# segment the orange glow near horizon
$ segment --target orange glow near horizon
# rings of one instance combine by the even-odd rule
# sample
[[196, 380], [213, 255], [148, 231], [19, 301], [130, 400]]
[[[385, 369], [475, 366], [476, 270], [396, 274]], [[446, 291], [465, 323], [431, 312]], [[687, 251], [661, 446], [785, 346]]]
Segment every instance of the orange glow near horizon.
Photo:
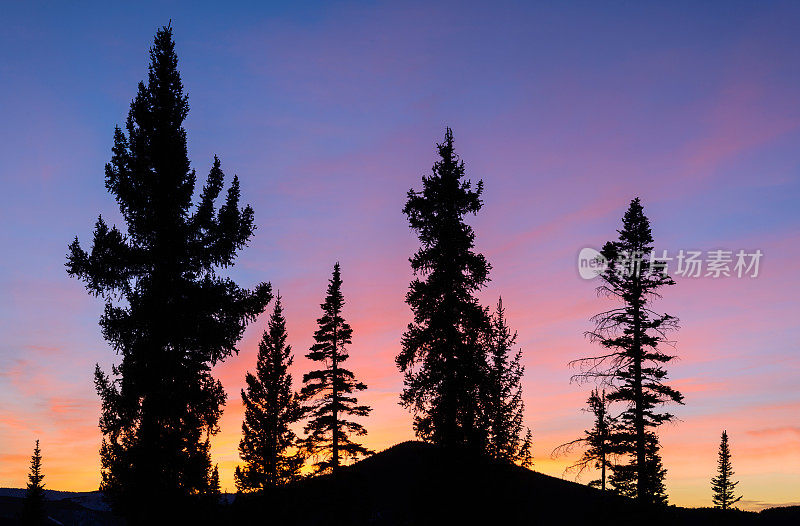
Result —
[[[683, 415], [680, 408], [674, 408], [682, 421], [662, 428], [663, 455], [668, 471], [668, 490], [673, 504], [688, 506], [708, 506], [710, 501], [709, 480], [714, 471], [720, 430], [727, 429], [732, 442], [734, 466], [744, 498], [742, 508], [756, 510], [768, 505], [795, 502], [800, 458], [800, 428], [789, 424], [800, 411], [800, 403], [748, 403], [712, 408], [714, 400], [723, 399], [734, 386], [732, 382], [686, 375], [673, 373], [673, 384], [685, 394], [688, 405], [702, 408], [696, 416]], [[99, 483], [98, 449], [100, 438], [96, 425], [99, 408], [97, 400], [49, 398], [38, 410], [45, 420], [38, 420], [37, 428], [7, 412], [0, 413], [5, 437], [15, 439], [4, 444], [4, 453], [0, 467], [0, 486], [24, 486], [32, 438], [42, 436], [47, 488], [81, 492], [96, 489]], [[577, 437], [590, 424], [588, 416], [580, 411], [589, 386], [570, 385], [566, 361], [577, 354], [571, 350], [569, 340], [581, 341], [580, 334], [556, 346], [545, 330], [537, 340], [522, 343], [527, 371], [524, 383], [528, 425], [534, 430], [535, 470], [557, 477], [573, 478], [563, 472], [578, 453], [564, 458], [550, 458], [550, 452], [559, 444]], [[369, 431], [364, 444], [378, 452], [396, 443], [413, 439], [410, 416], [397, 402], [402, 379], [392, 363], [397, 344], [380, 348], [381, 342], [399, 338], [400, 330], [386, 329], [387, 324], [371, 321], [369, 309], [348, 308], [355, 331], [350, 366], [370, 386], [361, 399], [373, 407], [372, 415], [364, 421]], [[254, 369], [257, 344], [267, 316], [263, 316], [248, 328], [239, 353], [214, 370], [225, 386], [229, 398], [213, 446], [213, 459], [219, 466], [224, 491], [235, 491], [232, 474], [239, 460], [237, 451], [243, 412], [239, 395], [245, 371]], [[304, 313], [307, 305], [316, 305], [315, 298], [293, 296], [283, 289], [284, 303], [295, 356], [294, 376], [295, 384], [309, 363], [302, 355], [310, 343], [316, 311]], [[582, 302], [579, 309], [542, 308], [531, 311], [520, 310], [511, 293], [504, 296], [511, 320], [534, 320], [557, 327], [572, 320], [581, 325], [596, 302]], [[686, 324], [680, 338], [680, 371], [691, 371], [693, 360], [701, 365], [713, 359], [709, 335]], [[398, 328], [404, 326], [405, 306], [399, 299], [378, 307]], [[26, 391], [34, 392], [46, 385], [22, 381], [26, 368], [11, 372]], [[763, 379], [755, 372], [736, 381], [756, 391]], [[358, 283], [350, 283], [349, 304], [365, 303]], [[515, 322], [515, 326], [522, 335], [537, 331]], [[592, 351], [589, 343], [582, 343], [583, 352]], [[345, 268], [345, 294], [349, 285]], [[578, 481], [589, 482], [586, 474]]]
[[[479, 299], [489, 307], [501, 296], [524, 356], [526, 423], [533, 430], [534, 469], [559, 478], [573, 458], [549, 458], [555, 446], [578, 437], [592, 423], [582, 408], [592, 386], [572, 384], [569, 361], [599, 352], [583, 335], [607, 302], [577, 272], [578, 251], [613, 239], [629, 201], [639, 195], [652, 225], [656, 250], [761, 250], [764, 254], [758, 278], [679, 278], [654, 307], [681, 319], [669, 382], [685, 394], [685, 406], [669, 407], [679, 420], [659, 430], [671, 504], [709, 507], [721, 431], [728, 430], [743, 509], [800, 503], [800, 271], [800, 61], [800, 3], [593, 3], [520, 2], [504, 9], [461, 2], [458, 9], [428, 2], [340, 4], [312, 7], [265, 2], [246, 6], [170, 5], [110, 4], [88, 16], [66, 3], [38, 10], [20, 2], [5, 6], [0, 42], [0, 105], [2, 109], [0, 189], [0, 487], [23, 487], [35, 439], [41, 439], [46, 488], [91, 491], [99, 485], [99, 401], [92, 384], [95, 363], [107, 371], [118, 358], [103, 339], [98, 324], [104, 305], [64, 272], [66, 246], [77, 236], [86, 248], [98, 214], [124, 230], [119, 210], [104, 186], [103, 167], [110, 157], [114, 124], [123, 124], [138, 81], [147, 75], [147, 51], [155, 29], [172, 17], [181, 72], [191, 108], [185, 124], [191, 162], [201, 186], [216, 153], [228, 180], [238, 174], [243, 202], [253, 206], [257, 231], [227, 273], [244, 288], [266, 280], [282, 295], [293, 352], [295, 388], [310, 365], [306, 358], [333, 262], [341, 261], [346, 316], [354, 331], [348, 366], [369, 388], [358, 398], [372, 407], [364, 443], [376, 452], [413, 437], [410, 414], [398, 404], [403, 378], [393, 362], [411, 314], [404, 300], [412, 276], [408, 260], [419, 244], [401, 211], [410, 187], [418, 190], [436, 157], [434, 145], [451, 126], [469, 180], [484, 180], [483, 210], [466, 220], [476, 229], [476, 248], [492, 264], [491, 281]], [[229, 396], [212, 451], [225, 490], [232, 491], [242, 416], [240, 393], [267, 319], [266, 313], [247, 328], [238, 353], [214, 368]]]

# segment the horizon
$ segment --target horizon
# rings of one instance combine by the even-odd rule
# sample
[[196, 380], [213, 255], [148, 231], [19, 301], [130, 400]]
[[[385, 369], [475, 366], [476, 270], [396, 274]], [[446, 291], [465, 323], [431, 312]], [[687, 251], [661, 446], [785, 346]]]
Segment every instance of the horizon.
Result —
[[[64, 271], [66, 248], [76, 234], [86, 244], [99, 212], [111, 225], [124, 226], [114, 200], [103, 185], [103, 167], [110, 158], [114, 126], [123, 124], [138, 82], [146, 78], [149, 47], [156, 29], [171, 20], [190, 110], [186, 125], [190, 159], [201, 184], [216, 153], [228, 178], [239, 175], [243, 203], [253, 205], [257, 231], [227, 273], [245, 288], [267, 280], [281, 293], [294, 357], [294, 388], [310, 364], [306, 357], [333, 262], [341, 261], [346, 317], [354, 329], [348, 365], [369, 388], [359, 395], [374, 411], [365, 419], [367, 447], [381, 450], [414, 437], [409, 412], [397, 404], [404, 379], [393, 362], [412, 312], [404, 300], [412, 275], [408, 260], [419, 244], [401, 211], [408, 189], [420, 189], [448, 125], [470, 181], [484, 181], [484, 209], [467, 221], [476, 231], [476, 249], [492, 263], [491, 283], [478, 296], [489, 307], [501, 296], [523, 352], [525, 420], [533, 432], [534, 470], [559, 478], [573, 457], [550, 459], [553, 448], [580, 435], [592, 422], [582, 409], [591, 386], [572, 383], [568, 361], [593, 355], [599, 348], [583, 336], [606, 302], [595, 294], [596, 281], [580, 279], [578, 254], [614, 238], [630, 199], [641, 197], [659, 251], [762, 251], [758, 277], [678, 277], [655, 308], [679, 317], [675, 363], [669, 366], [670, 381], [686, 395], [685, 405], [668, 407], [681, 420], [660, 430], [670, 504], [709, 507], [720, 432], [728, 430], [743, 510], [800, 503], [800, 369], [797, 290], [800, 253], [800, 64], [796, 59], [800, 5], [778, 1], [763, 5], [683, 4], [604, 8], [577, 3], [562, 7], [508, 5], [505, 12], [470, 5], [457, 12], [448, 4], [300, 6], [255, 5], [222, 11], [187, 5], [134, 9], [99, 5], [88, 15], [63, 7], [7, 6], [9, 23], [2, 33], [0, 104], [4, 115], [0, 238], [7, 249], [0, 267], [0, 487], [23, 487], [34, 439], [41, 439], [47, 489], [93, 492], [99, 484], [99, 400], [91, 381], [95, 362], [107, 370], [117, 359], [96, 325], [104, 304]], [[229, 396], [211, 454], [219, 464], [223, 490], [232, 491], [242, 420], [241, 390], [273, 303], [245, 332], [238, 353], [213, 369]]]

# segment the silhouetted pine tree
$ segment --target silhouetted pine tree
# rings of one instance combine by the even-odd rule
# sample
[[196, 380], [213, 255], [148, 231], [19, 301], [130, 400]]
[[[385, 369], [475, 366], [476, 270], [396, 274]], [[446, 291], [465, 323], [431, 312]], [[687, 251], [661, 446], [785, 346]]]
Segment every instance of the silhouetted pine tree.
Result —
[[405, 376], [405, 386], [400, 403], [414, 412], [414, 430], [421, 439], [449, 446], [463, 444], [483, 452], [486, 447], [486, 431], [481, 424], [480, 390], [486, 378], [486, 355], [485, 334], [489, 331], [490, 321], [489, 312], [480, 305], [475, 295], [488, 281], [490, 266], [482, 254], [474, 252], [474, 231], [463, 220], [466, 214], [476, 214], [481, 208], [482, 180], [475, 185], [464, 179], [465, 167], [454, 151], [452, 131], [448, 128], [443, 143], [437, 145], [440, 158], [433, 166], [431, 175], [422, 177], [422, 191], [409, 190], [404, 211], [422, 246], [410, 260], [415, 277], [405, 298], [415, 316], [402, 338], [402, 350], [395, 361]]
[[45, 524], [47, 517], [45, 510], [45, 506], [44, 475], [42, 471], [42, 457], [38, 438], [36, 441], [34, 452], [31, 458], [26, 491], [22, 512], [22, 524], [29, 525], [41, 525]]
[[360, 424], [348, 419], [355, 416], [362, 417], [367, 416], [371, 410], [368, 406], [359, 405], [354, 394], [367, 388], [366, 384], [356, 381], [354, 374], [341, 366], [350, 357], [345, 347], [351, 343], [352, 329], [342, 316], [344, 300], [341, 290], [340, 264], [336, 262], [327, 291], [325, 302], [321, 305], [323, 316], [317, 320], [318, 328], [314, 335], [315, 343], [306, 357], [322, 364], [324, 368], [309, 372], [303, 376], [304, 385], [301, 391], [301, 398], [309, 403], [307, 409], [312, 417], [305, 427], [306, 435], [304, 442], [306, 451], [319, 459], [315, 464], [317, 472], [331, 471], [335, 475], [338, 471], [341, 459], [354, 459], [371, 453], [367, 448], [352, 440], [352, 436], [366, 436], [366, 429]]
[[561, 445], [554, 450], [553, 455], [566, 454], [576, 447], [583, 446], [583, 452], [577, 461], [568, 467], [566, 471], [575, 471], [579, 475], [587, 469], [595, 469], [599, 471], [600, 478], [589, 482], [589, 486], [599, 488], [605, 492], [609, 471], [613, 468], [614, 446], [614, 436], [615, 420], [608, 414], [608, 406], [605, 395], [605, 390], [601, 393], [594, 389], [587, 400], [588, 408], [584, 410], [593, 414], [593, 428], [585, 431], [583, 437]]
[[246, 245], [254, 230], [252, 208], [239, 209], [240, 189], [235, 176], [219, 209], [215, 207], [225, 179], [216, 156], [197, 203], [192, 203], [196, 177], [187, 157], [186, 133], [182, 125], [189, 109], [180, 78], [171, 27], [163, 27], [155, 35], [147, 84], [140, 83], [126, 122], [126, 131], [115, 129], [112, 161], [106, 165], [106, 188], [116, 197], [126, 228], [121, 231], [99, 218], [95, 227], [93, 245], [87, 254], [76, 239], [69, 247], [67, 273], [83, 280], [89, 293], [106, 298], [105, 312], [99, 321], [104, 337], [122, 358], [108, 376], [96, 367], [95, 382], [103, 404], [100, 427], [104, 437], [101, 449], [102, 477], [101, 488], [117, 510], [137, 522], [161, 509], [178, 511], [188, 496], [206, 494], [210, 483], [208, 437], [215, 433], [226, 395], [219, 381], [210, 374], [212, 366], [237, 351], [236, 346], [248, 322], [261, 313], [271, 298], [270, 285], [262, 282], [252, 292], [219, 275], [217, 270], [233, 265], [238, 251]]
[[489, 347], [486, 379], [483, 395], [483, 410], [487, 425], [488, 433], [487, 452], [491, 457], [520, 463], [525, 455], [530, 455], [530, 442], [524, 439], [524, 403], [522, 399], [522, 391], [521, 380], [524, 373], [524, 367], [521, 363], [522, 351], [518, 350], [512, 357], [512, 353], [517, 337], [517, 332], [511, 332], [506, 320], [501, 297], [491, 318], [491, 329], [488, 340]]
[[221, 487], [220, 483], [218, 466], [219, 465], [215, 464], [210, 476], [209, 489], [211, 494], [217, 496], [221, 494]]
[[605, 391], [599, 392], [595, 388], [586, 403], [594, 417], [594, 423], [592, 429], [586, 432], [585, 440], [587, 447], [580, 461], [588, 463], [594, 468], [600, 470], [600, 479], [592, 481], [588, 484], [593, 487], [599, 487], [602, 491], [606, 490], [608, 472], [612, 466], [613, 450], [612, 435], [616, 422], [608, 413], [608, 405], [606, 399]]
[[659, 290], [675, 283], [664, 271], [663, 262], [654, 258], [651, 229], [639, 199], [635, 198], [624, 216], [618, 240], [607, 242], [601, 252], [609, 265], [600, 276], [602, 283], [597, 292], [620, 301], [621, 306], [594, 316], [595, 329], [587, 333], [593, 341], [599, 342], [605, 351], [604, 355], [573, 361], [585, 367], [576, 379], [600, 379], [608, 388], [607, 401], [625, 404], [625, 409], [618, 418], [619, 433], [615, 433], [615, 446], [617, 453], [630, 459], [631, 470], [618, 465], [620, 483], [628, 487], [632, 469], [635, 482], [633, 493], [641, 502], [661, 502], [659, 488], [663, 488], [664, 470], [660, 462], [658, 441], [653, 430], [663, 423], [673, 420], [673, 415], [655, 410], [658, 406], [670, 402], [682, 403], [683, 397], [679, 392], [665, 384], [667, 373], [663, 366], [675, 357], [662, 352], [663, 345], [669, 343], [665, 335], [668, 331], [677, 328], [677, 319], [667, 314], [658, 314], [650, 308], [652, 300], [660, 297]]
[[247, 386], [241, 393], [244, 409], [244, 419], [239, 451], [245, 467], [236, 470], [235, 479], [237, 489], [244, 492], [261, 491], [267, 488], [285, 484], [297, 479], [304, 460], [297, 450], [297, 436], [290, 427], [302, 417], [302, 410], [297, 396], [292, 390], [292, 375], [288, 372], [293, 362], [292, 348], [287, 343], [286, 321], [283, 313], [280, 295], [278, 295], [266, 330], [259, 345], [255, 375], [247, 372], [246, 379]]
[[517, 459], [520, 466], [527, 468], [533, 468], [532, 443], [532, 433], [530, 428], [526, 428], [526, 433], [521, 446]]
[[716, 508], [720, 508], [724, 510], [729, 509], [743, 497], [734, 495], [735, 488], [738, 484], [738, 481], [733, 481], [733, 473], [731, 462], [731, 454], [728, 439], [727, 432], [723, 430], [719, 449], [718, 468], [718, 473], [716, 477], [712, 478], [713, 502]]

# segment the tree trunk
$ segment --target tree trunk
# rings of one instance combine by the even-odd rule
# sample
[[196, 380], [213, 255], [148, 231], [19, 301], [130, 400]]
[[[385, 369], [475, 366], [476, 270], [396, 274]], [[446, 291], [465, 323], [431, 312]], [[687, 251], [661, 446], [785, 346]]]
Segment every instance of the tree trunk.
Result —
[[601, 489], [603, 493], [606, 489], [606, 455], [604, 449], [601, 456]]
[[646, 458], [644, 419], [644, 406], [642, 382], [642, 352], [641, 335], [640, 310], [637, 297], [637, 304], [634, 308], [634, 340], [633, 344], [634, 374], [635, 408], [636, 452], [637, 480], [637, 500], [645, 503], [647, 490], [646, 479]]
[[335, 476], [338, 472], [339, 464], [339, 435], [338, 412], [338, 396], [337, 381], [338, 377], [337, 350], [337, 330], [336, 323], [334, 323], [333, 334], [332, 372], [332, 397], [333, 411], [332, 418], [333, 422], [332, 439], [332, 472]]

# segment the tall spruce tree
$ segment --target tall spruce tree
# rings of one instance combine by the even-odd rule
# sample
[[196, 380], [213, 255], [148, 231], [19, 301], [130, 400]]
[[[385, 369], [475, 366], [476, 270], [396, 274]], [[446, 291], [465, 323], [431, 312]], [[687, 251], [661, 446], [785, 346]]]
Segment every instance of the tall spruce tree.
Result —
[[356, 381], [354, 373], [341, 366], [349, 357], [346, 347], [352, 343], [352, 329], [342, 316], [344, 298], [341, 289], [342, 282], [339, 262], [334, 265], [332, 277], [329, 282], [325, 302], [321, 304], [323, 315], [317, 320], [318, 328], [313, 336], [315, 341], [306, 357], [313, 361], [321, 363], [324, 367], [304, 375], [301, 396], [307, 404], [310, 420], [306, 425], [305, 451], [316, 457], [315, 467], [317, 472], [330, 472], [336, 475], [342, 460], [353, 459], [372, 453], [365, 447], [354, 441], [352, 437], [366, 435], [366, 429], [351, 417], [366, 417], [372, 409], [358, 403], [355, 393], [367, 389], [366, 384]]
[[221, 384], [210, 374], [213, 365], [238, 351], [236, 346], [247, 324], [263, 311], [271, 298], [270, 284], [262, 283], [252, 290], [241, 289], [233, 280], [219, 276], [219, 270], [233, 265], [238, 251], [246, 246], [255, 228], [252, 208], [239, 208], [240, 190], [235, 176], [220, 207], [215, 204], [224, 186], [224, 175], [216, 156], [197, 203], [192, 202], [196, 179], [187, 156], [186, 133], [182, 125], [189, 108], [182, 84], [170, 26], [158, 30], [152, 45], [147, 83], [140, 83], [123, 130], [115, 129], [112, 159], [105, 169], [105, 186], [115, 197], [126, 226], [123, 230], [108, 226], [101, 216], [96, 222], [92, 248], [87, 254], [76, 239], [69, 247], [67, 273], [84, 281], [88, 292], [106, 299], [106, 309], [100, 320], [103, 335], [122, 359], [107, 375], [97, 366], [94, 380], [102, 402], [100, 427], [104, 437], [101, 449], [102, 489], [117, 511], [129, 516], [132, 522], [142, 522], [159, 510], [182, 510], [190, 497], [207, 493], [211, 481], [208, 438], [216, 432], [225, 394]]
[[743, 498], [734, 494], [738, 481], [733, 481], [733, 477], [734, 473], [732, 468], [731, 457], [727, 432], [723, 430], [719, 449], [718, 468], [718, 475], [711, 480], [713, 495], [712, 499], [715, 507], [725, 510], [729, 509], [735, 504]]
[[569, 453], [576, 447], [583, 447], [583, 452], [575, 463], [568, 467], [566, 471], [574, 471], [579, 475], [590, 468], [599, 471], [600, 478], [589, 482], [589, 486], [599, 488], [604, 492], [606, 489], [609, 472], [613, 467], [614, 449], [613, 435], [616, 421], [609, 415], [605, 391], [600, 392], [594, 388], [587, 400], [587, 411], [593, 415], [593, 425], [591, 429], [584, 431], [583, 437], [561, 445], [554, 450], [553, 456]]
[[521, 382], [524, 372], [524, 367], [521, 362], [522, 356], [521, 349], [512, 355], [513, 349], [517, 339], [517, 333], [511, 331], [506, 319], [501, 297], [491, 318], [491, 328], [488, 339], [489, 350], [488, 354], [487, 373], [483, 396], [483, 412], [486, 419], [488, 434], [487, 454], [495, 458], [520, 463], [525, 458], [530, 457], [530, 429], [527, 435], [523, 435], [526, 429], [524, 425], [524, 406]]
[[672, 316], [655, 312], [651, 307], [652, 301], [660, 297], [660, 289], [675, 283], [665, 271], [665, 263], [654, 257], [653, 240], [649, 220], [644, 214], [640, 199], [635, 198], [625, 213], [618, 240], [606, 243], [601, 252], [608, 265], [599, 276], [602, 282], [597, 293], [618, 300], [622, 305], [596, 315], [593, 319], [596, 328], [587, 333], [592, 341], [598, 342], [605, 351], [603, 355], [574, 361], [583, 367], [582, 372], [574, 377], [579, 380], [598, 379], [609, 389], [608, 402], [623, 404], [625, 408], [618, 418], [618, 428], [614, 435], [615, 451], [629, 459], [628, 467], [618, 463], [614, 468], [623, 492], [643, 502], [663, 502], [663, 479], [665, 472], [658, 453], [660, 448], [655, 430], [660, 425], [674, 419], [670, 413], [657, 411], [659, 407], [669, 402], [684, 403], [682, 394], [665, 384], [667, 372], [663, 365], [676, 358], [663, 351], [668, 344], [667, 333], [677, 328], [677, 319]]
[[259, 346], [255, 375], [247, 372], [246, 379], [247, 386], [241, 393], [244, 409], [244, 419], [239, 450], [244, 466], [236, 469], [235, 478], [237, 489], [244, 492], [262, 491], [268, 488], [286, 484], [297, 479], [304, 460], [298, 449], [297, 437], [291, 426], [302, 418], [302, 409], [298, 397], [292, 390], [292, 377], [289, 370], [293, 362], [292, 348], [287, 343], [286, 321], [283, 312], [281, 297], [277, 294], [273, 311]]
[[29, 525], [42, 525], [46, 523], [47, 517], [45, 510], [45, 504], [44, 475], [42, 469], [42, 457], [38, 439], [37, 438], [31, 461], [21, 519], [22, 524]]
[[419, 438], [447, 446], [466, 445], [478, 451], [485, 451], [487, 440], [480, 403], [480, 391], [486, 377], [487, 352], [484, 335], [489, 331], [490, 317], [487, 310], [480, 305], [475, 295], [489, 280], [490, 266], [482, 254], [474, 252], [474, 231], [464, 221], [465, 214], [476, 214], [481, 208], [482, 180], [475, 185], [465, 178], [465, 165], [455, 153], [452, 132], [448, 127], [443, 142], [437, 146], [440, 159], [433, 166], [431, 175], [422, 176], [422, 191], [409, 190], [403, 211], [420, 240], [421, 247], [410, 260], [415, 277], [405, 298], [415, 315], [402, 338], [402, 350], [396, 358], [396, 363], [405, 376], [401, 403], [414, 413], [414, 429]]

